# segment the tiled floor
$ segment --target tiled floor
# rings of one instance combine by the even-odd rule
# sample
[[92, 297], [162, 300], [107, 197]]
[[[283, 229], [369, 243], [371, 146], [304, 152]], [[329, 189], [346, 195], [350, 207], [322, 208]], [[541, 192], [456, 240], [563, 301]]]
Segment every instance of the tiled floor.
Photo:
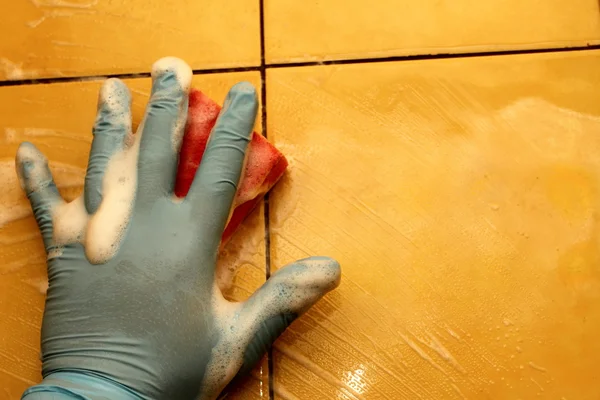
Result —
[[[221, 101], [229, 85], [242, 79], [264, 86], [265, 133], [290, 159], [290, 171], [270, 196], [268, 208], [257, 209], [225, 252], [223, 265], [243, 265], [228, 296], [243, 300], [264, 280], [266, 271], [306, 255], [325, 254], [341, 260], [343, 271], [342, 285], [290, 327], [275, 345], [270, 369], [266, 359], [228, 399], [564, 399], [597, 400], [600, 396], [596, 361], [600, 358], [600, 136], [600, 50], [583, 46], [600, 44], [600, 10], [598, 0], [421, 1], [393, 0], [366, 2], [340, 0], [192, 2], [174, 7], [166, 2], [70, 0], [34, 0], [18, 3], [0, 27], [0, 182], [0, 362], [0, 399], [17, 399], [24, 388], [39, 379], [39, 333], [45, 278], [43, 252], [35, 225], [14, 176], [13, 157], [20, 140], [34, 141], [47, 153], [63, 192], [72, 197], [80, 192], [101, 74], [125, 74], [134, 94], [134, 122], [140, 121], [149, 88], [148, 69], [154, 59], [168, 54], [185, 58], [197, 72], [195, 85]], [[264, 249], [264, 210], [269, 217], [270, 249]]]

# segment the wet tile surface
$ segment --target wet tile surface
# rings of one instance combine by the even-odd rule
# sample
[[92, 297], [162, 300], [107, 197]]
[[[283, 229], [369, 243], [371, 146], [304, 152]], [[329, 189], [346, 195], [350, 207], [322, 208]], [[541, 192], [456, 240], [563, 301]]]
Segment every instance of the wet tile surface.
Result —
[[267, 72], [269, 138], [291, 159], [290, 173], [270, 197], [273, 270], [308, 255], [330, 255], [340, 260], [343, 272], [342, 285], [292, 326], [275, 345], [274, 389], [280, 399], [375, 399], [570, 398], [591, 399], [598, 396], [595, 367], [600, 351], [600, 289], [598, 208], [600, 204], [600, 87], [600, 51], [284, 69]]
[[[0, 134], [0, 171], [3, 187], [0, 200], [0, 321], [3, 334], [0, 343], [0, 399], [18, 399], [25, 388], [40, 381], [39, 343], [40, 328], [47, 282], [45, 255], [40, 236], [26, 198], [19, 187], [14, 167], [14, 158], [18, 145], [23, 141], [30, 141], [37, 145], [48, 157], [57, 185], [67, 200], [71, 200], [81, 193], [89, 149], [98, 93], [101, 81], [6, 87], [0, 88], [0, 106], [3, 112]], [[261, 205], [246, 221], [221, 254], [220, 272], [235, 267], [241, 268], [230, 287], [225, 288], [227, 297], [233, 300], [244, 300], [265, 280], [265, 256], [263, 211]], [[238, 81], [247, 80], [260, 87], [259, 73], [233, 73], [194, 77], [193, 86], [202, 90], [221, 104], [228, 89]], [[267, 397], [268, 375], [267, 365], [263, 363], [252, 372], [252, 376], [231, 392], [229, 398], [258, 399]], [[150, 79], [125, 80], [133, 95], [132, 111], [134, 124], [140, 123], [150, 91]]]
[[448, 1], [426, 0], [416, 2], [409, 0], [349, 1], [345, 0], [277, 0], [265, 2], [265, 29], [267, 62], [274, 63], [296, 61], [383, 57], [420, 54], [458, 53], [579, 46], [600, 42], [600, 10], [597, 0], [550, 0], [546, 1], [492, 0], [478, 2], [469, 0]]
[[199, 69], [256, 65], [260, 64], [259, 2], [254, 0], [237, 0], [222, 2], [184, 0], [176, 3], [138, 0], [131, 1], [65, 0], [29, 0], [12, 2], [9, 9], [5, 10], [0, 27], [0, 80], [71, 76], [80, 76], [148, 72], [152, 64], [156, 59], [166, 56], [176, 56], [184, 59], [195, 69]]
[[[386, 399], [541, 398], [598, 399], [594, 361], [600, 357], [600, 285], [598, 225], [600, 169], [600, 51], [575, 52], [272, 69], [267, 68], [268, 136], [291, 160], [288, 172], [270, 197], [271, 268], [275, 270], [298, 258], [322, 254], [340, 259], [344, 275], [341, 286], [293, 324], [274, 347], [274, 399]], [[158, 3], [154, 2], [32, 0], [11, 5], [0, 28], [0, 81], [148, 72], [155, 59], [168, 55], [184, 58], [194, 69], [245, 68], [260, 65], [260, 1]], [[264, 2], [266, 64], [449, 53], [453, 54], [559, 48], [600, 44], [600, 9], [597, 0], [579, 0], [456, 2], [392, 0], [373, 2], [268, 0]], [[18, 143], [26, 139], [35, 143], [48, 155], [62, 193], [70, 200], [80, 193], [89, 149], [99, 81], [0, 87], [0, 281], [0, 398], [18, 398], [25, 388], [40, 380], [39, 335], [46, 281], [44, 251], [25, 197], [18, 187], [13, 161]], [[252, 214], [221, 256], [221, 271], [241, 267], [226, 296], [237, 301], [248, 297], [264, 280], [265, 266], [263, 207]], [[195, 76], [195, 85], [220, 102], [231, 85], [243, 79], [261, 85], [259, 72]], [[267, 364], [263, 362], [227, 399], [268, 399], [269, 381]], [[149, 79], [128, 79], [134, 98], [134, 123], [140, 122], [150, 87]]]

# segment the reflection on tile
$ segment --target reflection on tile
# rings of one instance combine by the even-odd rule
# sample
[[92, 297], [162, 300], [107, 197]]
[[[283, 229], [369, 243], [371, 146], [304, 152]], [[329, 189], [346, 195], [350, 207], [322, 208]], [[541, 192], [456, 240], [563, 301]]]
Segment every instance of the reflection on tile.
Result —
[[81, 76], [149, 71], [151, 64], [160, 57], [175, 56], [185, 58], [194, 69], [254, 65], [260, 64], [259, 6], [256, 0], [237, 0], [222, 2], [183, 0], [176, 3], [138, 0], [130, 1], [119, 0], [109, 1], [87, 0], [31, 0], [11, 2], [11, 10], [5, 9], [0, 35], [0, 80], [68, 76]]
[[352, 2], [345, 0], [278, 0], [265, 2], [265, 22], [266, 54], [268, 62], [278, 62], [395, 56], [402, 55], [494, 51], [510, 49], [523, 49], [583, 46], [592, 43], [600, 43], [600, 11], [597, 0], [549, 0], [545, 1], [493, 0], [482, 1], [462, 0], [441, 2], [437, 0], [387, 0]]
[[[0, 398], [13, 399], [19, 398], [25, 388], [40, 381], [39, 343], [40, 327], [47, 281], [45, 266], [45, 256], [40, 237], [26, 198], [19, 187], [14, 169], [14, 157], [19, 143], [26, 140], [34, 143], [48, 156], [58, 187], [69, 201], [81, 192], [92, 135], [91, 130], [95, 116], [97, 95], [101, 82], [80, 82], [59, 84], [6, 87], [0, 88], [0, 106], [3, 110], [2, 125], [0, 132], [0, 180], [3, 189], [0, 194], [0, 306], [0, 326], [3, 332], [0, 349]], [[226, 248], [220, 262], [223, 269], [240, 265], [240, 272], [226, 291], [226, 297], [235, 300], [244, 300], [264, 281], [265, 271], [263, 210], [260, 206], [240, 228]], [[194, 77], [193, 86], [201, 89], [217, 101], [222, 102], [228, 89], [237, 82], [247, 80], [260, 87], [259, 73], [238, 73]], [[264, 363], [253, 371], [253, 376], [232, 391], [228, 399], [254, 399], [267, 398], [268, 371]], [[134, 99], [132, 110], [135, 125], [141, 120], [150, 90], [150, 79], [126, 80]]]
[[598, 397], [596, 366], [600, 353], [600, 222], [600, 52], [583, 52], [302, 68], [270, 70], [267, 74], [269, 137], [290, 158], [290, 172], [271, 195], [272, 269], [308, 255], [330, 255], [342, 262], [342, 285], [291, 326], [275, 345], [275, 390], [279, 399], [394, 399], [533, 398], [581, 399]]

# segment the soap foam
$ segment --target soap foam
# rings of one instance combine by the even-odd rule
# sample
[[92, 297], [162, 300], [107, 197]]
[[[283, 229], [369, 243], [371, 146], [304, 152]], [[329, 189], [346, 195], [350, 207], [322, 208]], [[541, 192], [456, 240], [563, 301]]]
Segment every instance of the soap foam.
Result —
[[[249, 265], [264, 271], [263, 267], [257, 267], [254, 260], [258, 252], [262, 245], [261, 243], [263, 239], [262, 235], [252, 234], [244, 235], [244, 240], [236, 240], [233, 238], [224, 246], [220, 249], [215, 273], [215, 279], [221, 291], [226, 292], [230, 291], [233, 286], [234, 277], [241, 266], [245, 264]], [[240, 227], [241, 230], [245, 227]]]
[[143, 124], [141, 124], [132, 146], [114, 155], [108, 163], [103, 180], [103, 199], [97, 211], [92, 217], [88, 224], [85, 243], [86, 255], [91, 263], [102, 263], [113, 257], [118, 248], [130, 219], [135, 197], [137, 182], [137, 163]]
[[48, 172], [47, 166], [48, 162], [47, 159], [36, 147], [29, 143], [24, 143], [19, 148], [17, 152], [16, 159], [17, 166], [28, 163], [31, 164], [31, 168], [29, 172], [30, 179], [26, 182], [21, 172], [20, 168], [17, 168], [17, 174], [21, 187], [26, 193], [37, 192], [51, 182], [52, 178]]
[[85, 229], [89, 220], [89, 216], [85, 208], [83, 196], [79, 196], [70, 203], [62, 203], [55, 207], [52, 212], [53, 226], [53, 238], [56, 245], [61, 246], [72, 243], [79, 242], [84, 243], [85, 239]]
[[[131, 134], [131, 116], [129, 112], [131, 97], [129, 90], [125, 84], [118, 79], [110, 78], [104, 82], [100, 90], [99, 95], [98, 106], [110, 110], [112, 120], [117, 123], [117, 125], [125, 127], [128, 136]], [[101, 117], [99, 113], [97, 117]]]
[[30, 279], [32, 280], [24, 281], [24, 282], [28, 284], [30, 286], [35, 289], [42, 295], [46, 295], [49, 285], [48, 280], [46, 279], [40, 280], [42, 279]]
[[37, 71], [29, 70], [22, 69], [23, 63], [15, 63], [8, 59], [0, 57], [0, 69], [5, 75], [8, 80], [17, 80], [22, 79], [33, 78], [37, 76]]

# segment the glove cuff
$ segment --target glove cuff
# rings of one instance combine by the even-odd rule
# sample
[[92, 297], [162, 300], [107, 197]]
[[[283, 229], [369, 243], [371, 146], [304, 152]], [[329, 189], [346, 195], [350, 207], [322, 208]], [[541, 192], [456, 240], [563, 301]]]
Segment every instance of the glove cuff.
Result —
[[57, 372], [46, 376], [40, 384], [28, 388], [22, 395], [21, 400], [52, 400], [56, 399], [65, 400], [143, 400], [144, 398], [126, 387], [116, 382], [85, 371], [78, 371], [76, 372]]

